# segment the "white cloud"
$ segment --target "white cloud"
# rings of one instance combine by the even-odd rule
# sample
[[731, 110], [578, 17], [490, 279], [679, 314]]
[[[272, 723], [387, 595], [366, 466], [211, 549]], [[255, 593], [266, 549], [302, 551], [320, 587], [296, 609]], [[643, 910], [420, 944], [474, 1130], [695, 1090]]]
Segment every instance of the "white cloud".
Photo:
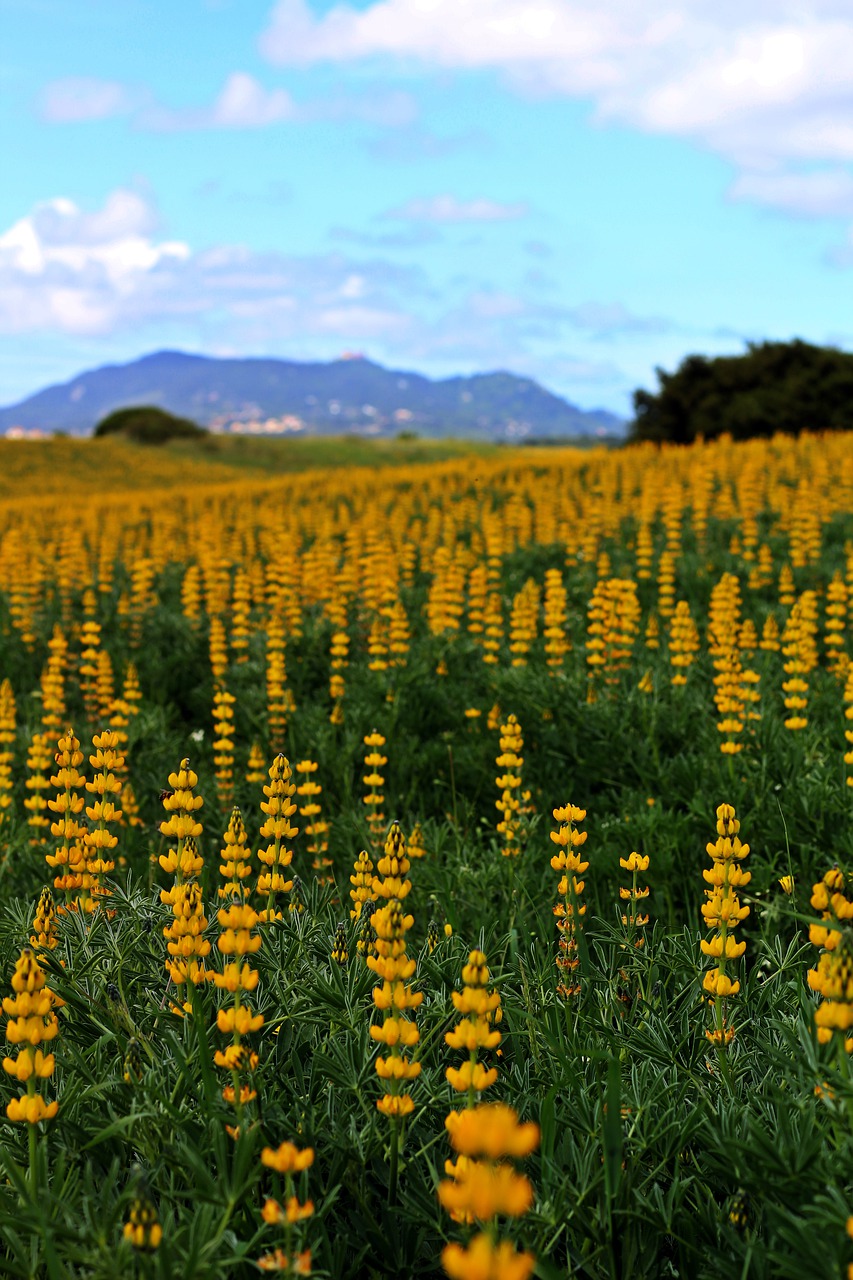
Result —
[[134, 121], [140, 129], [158, 132], [174, 132], [204, 129], [243, 129], [264, 128], [282, 122], [346, 121], [353, 120], [395, 128], [406, 127], [416, 118], [417, 110], [412, 96], [399, 90], [332, 96], [299, 103], [283, 88], [266, 89], [252, 76], [243, 72], [235, 72], [229, 75], [211, 106], [174, 109], [154, 103], [138, 113]]
[[49, 123], [75, 123], [107, 119], [130, 111], [134, 104], [134, 96], [128, 88], [119, 82], [88, 77], [66, 77], [49, 83], [43, 91], [39, 105], [39, 112], [42, 119]]
[[414, 198], [398, 208], [390, 210], [383, 216], [407, 221], [441, 223], [486, 222], [513, 220], [525, 216], [528, 211], [528, 205], [522, 202], [502, 203], [486, 198], [476, 198], [465, 201], [447, 193], [429, 198]]
[[733, 182], [728, 193], [730, 199], [761, 204], [798, 216], [809, 217], [833, 217], [840, 218], [853, 216], [853, 173], [841, 167], [801, 172], [785, 170], [743, 173]]
[[604, 303], [589, 301], [569, 310], [568, 315], [573, 325], [580, 329], [588, 331], [597, 337], [611, 337], [617, 334], [623, 335], [628, 333], [643, 334], [653, 334], [665, 332], [673, 326], [661, 317], [633, 315], [622, 303]]
[[272, 62], [287, 65], [303, 65], [319, 61], [347, 61], [381, 54], [415, 58], [445, 67], [517, 66], [570, 57], [580, 60], [597, 57], [621, 38], [620, 21], [588, 6], [566, 3], [562, 0], [382, 0], [361, 10], [342, 3], [316, 19], [305, 0], [279, 0], [273, 10], [270, 25], [261, 39], [261, 49]]
[[755, 168], [758, 157], [853, 161], [853, 8], [844, 0], [719, 0], [713, 5], [706, 0], [610, 0], [605, 6], [586, 0], [377, 0], [362, 9], [343, 3], [315, 17], [305, 0], [277, 0], [260, 48], [274, 64], [293, 65], [391, 57], [407, 65], [462, 69], [496, 68], [526, 93], [554, 93], [592, 101], [598, 121], [620, 121], [655, 132], [696, 139], [746, 168]]
[[454, 154], [462, 150], [485, 150], [489, 145], [489, 137], [480, 130], [468, 130], [462, 133], [440, 136], [416, 125], [403, 126], [392, 132], [386, 132], [371, 141], [368, 148], [371, 154], [379, 159], [396, 163], [419, 164]]
[[180, 320], [201, 326], [238, 327], [242, 339], [339, 335], [349, 340], [381, 334], [403, 334], [411, 321], [406, 308], [424, 287], [418, 271], [377, 260], [356, 263], [337, 253], [298, 258], [275, 253], [258, 253], [238, 245], [224, 245], [197, 252], [183, 241], [157, 239], [157, 212], [139, 192], [121, 189], [111, 192], [101, 209], [85, 213], [69, 200], [60, 197], [40, 205], [0, 234], [0, 333], [60, 332], [71, 335], [102, 335]]
[[252, 76], [242, 72], [233, 72], [227, 79], [212, 109], [212, 122], [227, 127], [246, 128], [262, 127], [293, 116], [294, 106], [290, 95], [282, 88], [266, 91]]
[[253, 76], [243, 71], [234, 71], [228, 75], [213, 101], [205, 105], [174, 108], [156, 100], [148, 90], [131, 88], [118, 82], [84, 78], [69, 78], [48, 83], [41, 96], [38, 111], [42, 119], [51, 124], [71, 124], [127, 115], [137, 129], [148, 132], [175, 132], [224, 129], [260, 129], [284, 122], [340, 121], [353, 120], [394, 129], [410, 129], [417, 118], [417, 106], [411, 94], [398, 89], [337, 94], [299, 103], [282, 87], [266, 88]]
[[396, 231], [379, 233], [367, 233], [340, 226], [333, 226], [328, 233], [330, 240], [343, 241], [363, 247], [377, 249], [419, 249], [428, 244], [436, 243], [441, 238], [434, 226], [419, 223], [413, 224]]
[[71, 200], [59, 198], [38, 205], [32, 213], [19, 220], [0, 236], [0, 328], [9, 333], [46, 328], [81, 334], [103, 332], [112, 326], [122, 301], [133, 297], [141, 281], [190, 257], [188, 246], [175, 240], [156, 243], [150, 236], [156, 221], [153, 210], [137, 192], [119, 189], [110, 194], [101, 210], [84, 214]]
[[235, 71], [228, 76], [212, 104], [208, 106], [173, 109], [158, 103], [151, 103], [138, 113], [135, 122], [140, 129], [158, 132], [173, 132], [206, 129], [247, 129], [262, 128], [297, 117], [297, 109], [289, 93], [281, 88], [267, 90], [253, 77], [245, 72]]
[[[615, 335], [625, 338], [622, 354], [629, 354], [631, 342], [641, 344], [653, 329], [657, 333], [674, 328], [665, 321], [634, 316], [617, 304], [587, 304], [574, 308], [535, 300], [523, 293], [480, 287], [470, 288], [437, 316], [413, 324], [404, 336], [404, 358], [421, 362], [456, 361], [458, 365], [482, 369], [509, 368], [517, 372], [543, 370], [564, 360], [565, 345], [579, 334], [584, 347]], [[612, 361], [595, 360], [586, 355], [587, 369], [594, 367], [611, 378], [614, 366]], [[564, 388], [568, 385], [565, 376], [559, 379]]]

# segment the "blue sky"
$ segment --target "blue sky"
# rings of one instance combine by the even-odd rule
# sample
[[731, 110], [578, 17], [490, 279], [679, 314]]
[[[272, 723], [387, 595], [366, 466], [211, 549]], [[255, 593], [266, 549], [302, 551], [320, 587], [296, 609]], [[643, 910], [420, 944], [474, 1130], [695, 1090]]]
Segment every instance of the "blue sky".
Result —
[[578, 404], [629, 413], [632, 388], [653, 385], [655, 365], [671, 368], [688, 352], [739, 352], [747, 340], [799, 337], [853, 348], [853, 6], [846, 0], [361, 0], [334, 5], [318, 0], [5, 0], [0, 76], [0, 404], [95, 365], [124, 360], [163, 346], [210, 353], [329, 359], [348, 349], [435, 376], [499, 368], [530, 374]]

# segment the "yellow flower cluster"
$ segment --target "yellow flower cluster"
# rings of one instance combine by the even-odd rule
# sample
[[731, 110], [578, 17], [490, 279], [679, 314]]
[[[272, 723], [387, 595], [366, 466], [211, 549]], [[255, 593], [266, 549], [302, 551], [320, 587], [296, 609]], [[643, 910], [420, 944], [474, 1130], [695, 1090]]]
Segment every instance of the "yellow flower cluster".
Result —
[[386, 839], [383, 853], [378, 860], [376, 870], [378, 874], [373, 877], [372, 886], [372, 895], [375, 900], [381, 899], [387, 902], [393, 899], [401, 900], [408, 896], [412, 886], [408, 876], [410, 868], [405, 836], [399, 823], [395, 821], [391, 824]]
[[147, 1197], [136, 1197], [131, 1203], [127, 1221], [124, 1225], [123, 1232], [124, 1239], [128, 1241], [137, 1252], [146, 1253], [154, 1252], [161, 1244], [163, 1232], [155, 1207]]
[[236, 699], [222, 684], [214, 691], [213, 726], [213, 744], [215, 773], [217, 792], [220, 804], [226, 810], [231, 805], [233, 796], [234, 758], [234, 706]]
[[303, 760], [295, 764], [295, 772], [302, 780], [296, 787], [298, 813], [304, 824], [303, 829], [306, 840], [306, 852], [312, 857], [312, 868], [321, 884], [333, 883], [333, 878], [329, 871], [333, 861], [328, 857], [328, 843], [329, 823], [323, 819], [321, 805], [319, 799], [322, 793], [322, 787], [315, 777], [319, 767], [317, 761]]
[[350, 642], [349, 636], [345, 630], [341, 629], [332, 633], [330, 648], [330, 674], [329, 695], [333, 705], [329, 718], [331, 723], [339, 725], [344, 723], [343, 701], [345, 692], [345, 678], [342, 673], [347, 666]]
[[627, 859], [620, 858], [619, 863], [621, 869], [631, 874], [632, 880], [630, 887], [620, 886], [620, 898], [626, 905], [626, 914], [621, 915], [621, 923], [626, 927], [630, 943], [638, 949], [643, 947], [645, 939], [642, 931], [649, 922], [649, 914], [643, 914], [638, 904], [644, 901], [649, 896], [649, 888], [638, 886], [638, 874], [647, 872], [650, 860], [649, 855], [640, 855], [634, 850]]
[[385, 797], [382, 791], [386, 778], [378, 771], [387, 764], [387, 757], [381, 754], [380, 748], [386, 744], [386, 738], [375, 730], [362, 739], [368, 749], [364, 762], [366, 772], [363, 776], [363, 781], [368, 793], [364, 797], [364, 803], [367, 808], [367, 824], [370, 832], [372, 848], [379, 849], [382, 845], [382, 837], [385, 827], [385, 815], [382, 811]]
[[684, 686], [687, 682], [687, 672], [700, 648], [698, 631], [686, 601], [680, 600], [677, 604], [669, 623], [669, 656], [670, 664], [673, 669], [672, 682], [674, 686]]
[[8, 678], [4, 678], [0, 684], [0, 823], [12, 803], [12, 768], [14, 760], [14, 746], [16, 735], [16, 704], [13, 688]]
[[534, 579], [528, 579], [513, 599], [510, 618], [509, 650], [512, 656], [510, 664], [514, 667], [527, 666], [529, 652], [537, 638], [540, 607], [540, 588]]
[[640, 609], [636, 583], [631, 579], [600, 576], [595, 586], [587, 611], [588, 620], [586, 650], [590, 684], [589, 689], [590, 700], [595, 700], [597, 684], [613, 685], [617, 683], [621, 672], [628, 669], [640, 621]]
[[501, 851], [504, 857], [516, 858], [522, 853], [522, 835], [521, 816], [524, 805], [529, 798], [529, 792], [522, 792], [523, 742], [522, 731], [516, 716], [511, 714], [505, 723], [500, 726], [500, 752], [495, 762], [502, 771], [495, 780], [501, 797], [494, 804], [502, 816], [496, 825], [496, 829], [502, 840]]
[[473, 1235], [466, 1246], [450, 1243], [442, 1251], [442, 1266], [451, 1280], [470, 1280], [474, 1277], [495, 1277], [499, 1280], [524, 1280], [531, 1275], [536, 1260], [531, 1254], [517, 1251], [511, 1242], [496, 1240], [494, 1221], [499, 1216], [517, 1218], [527, 1213], [533, 1203], [534, 1189], [525, 1175], [516, 1172], [509, 1159], [522, 1159], [535, 1150], [539, 1142], [539, 1127], [531, 1123], [519, 1124], [517, 1113], [505, 1104], [488, 1103], [459, 1112], [451, 1111], [445, 1122], [457, 1160], [447, 1160], [444, 1168], [449, 1178], [438, 1185], [439, 1201], [455, 1221], [480, 1224], [487, 1228]]
[[47, 864], [57, 872], [53, 882], [55, 890], [65, 894], [65, 908], [76, 908], [78, 893], [83, 886], [86, 869], [82, 843], [84, 826], [77, 820], [84, 807], [84, 800], [80, 792], [86, 782], [78, 767], [83, 761], [80, 743], [70, 728], [59, 740], [55, 760], [58, 772], [50, 778], [51, 784], [59, 793], [55, 798], [47, 801], [47, 806], [57, 817], [50, 825], [51, 834], [60, 842], [53, 853], [45, 855]]
[[566, 630], [568, 612], [567, 605], [567, 593], [561, 572], [554, 568], [546, 570], [545, 576], [544, 617], [544, 629], [546, 664], [552, 673], [562, 669], [565, 663], [565, 658], [571, 647]]
[[378, 1110], [393, 1121], [414, 1111], [414, 1103], [405, 1086], [420, 1074], [420, 1064], [411, 1060], [404, 1051], [417, 1045], [420, 1038], [417, 1026], [410, 1015], [423, 1001], [422, 993], [413, 991], [409, 981], [415, 973], [416, 961], [407, 957], [405, 936], [413, 924], [413, 916], [404, 914], [401, 903], [394, 899], [373, 913], [372, 922], [376, 934], [375, 947], [376, 954], [367, 956], [367, 964], [382, 982], [373, 989], [374, 1006], [384, 1015], [383, 1023], [370, 1026], [370, 1037], [390, 1050], [387, 1056], [378, 1056], [375, 1063], [376, 1072], [388, 1090], [377, 1103]]
[[410, 859], [421, 859], [426, 855], [427, 851], [424, 839], [422, 828], [420, 823], [416, 823], [409, 836], [407, 844], [407, 851]]
[[447, 1067], [446, 1076], [453, 1089], [461, 1093], [468, 1092], [469, 1106], [473, 1105], [477, 1095], [493, 1085], [497, 1079], [497, 1069], [486, 1069], [478, 1060], [480, 1050], [495, 1050], [503, 1038], [496, 1025], [503, 1019], [499, 993], [488, 990], [490, 975], [485, 954], [478, 950], [472, 950], [462, 972], [462, 992], [452, 991], [452, 1001], [461, 1018], [453, 1029], [445, 1035], [445, 1042], [449, 1047], [467, 1052], [469, 1059], [459, 1068]]
[[333, 941], [331, 952], [331, 960], [342, 968], [346, 966], [349, 960], [349, 948], [347, 938], [346, 925], [342, 921], [337, 924]]
[[721, 736], [720, 749], [723, 754], [734, 755], [743, 750], [741, 738], [747, 717], [747, 705], [755, 702], [758, 697], [756, 687], [759, 677], [752, 670], [744, 670], [739, 640], [741, 621], [741, 603], [740, 584], [736, 575], [726, 572], [713, 588], [709, 607], [708, 644], [715, 672], [713, 683], [715, 687], [714, 699], [719, 716], [717, 728]]
[[50, 887], [44, 887], [40, 894], [33, 922], [34, 934], [30, 936], [30, 944], [37, 949], [53, 950], [58, 944], [58, 939], [56, 931], [56, 909]]
[[247, 834], [239, 807], [234, 807], [223, 839], [225, 847], [220, 851], [221, 862], [218, 870], [226, 882], [218, 888], [218, 896], [222, 899], [236, 899], [243, 901], [246, 897], [244, 882], [252, 873], [250, 850], [246, 846]]
[[283, 754], [278, 753], [269, 769], [269, 783], [262, 788], [267, 800], [261, 801], [260, 807], [266, 818], [260, 829], [261, 838], [269, 842], [266, 848], [258, 849], [258, 858], [267, 869], [258, 876], [257, 892], [266, 902], [266, 906], [259, 914], [259, 920], [264, 923], [281, 918], [281, 912], [275, 909], [275, 894], [290, 892], [294, 881], [285, 878], [281, 869], [291, 866], [293, 851], [282, 842], [292, 840], [298, 833], [298, 829], [289, 822], [297, 807], [292, 798], [296, 790], [289, 762]]
[[[176, 772], [169, 774], [169, 789], [162, 794], [162, 804], [169, 817], [160, 823], [160, 833], [177, 840], [176, 847], [167, 854], [159, 856], [159, 864], [166, 873], [174, 875], [176, 886], [197, 875], [203, 864], [193, 841], [202, 834], [203, 826], [196, 816], [204, 802], [202, 796], [193, 794], [198, 782], [198, 775], [190, 767], [189, 759], [184, 759]], [[161, 891], [161, 902], [172, 901], [168, 890], [165, 897]]]
[[557, 891], [560, 899], [553, 908], [559, 934], [556, 962], [559, 976], [557, 994], [567, 999], [580, 993], [580, 985], [577, 975], [579, 963], [577, 934], [587, 907], [580, 899], [586, 883], [580, 878], [585, 872], [590, 864], [581, 857], [580, 850], [586, 842], [588, 833], [579, 829], [578, 824], [585, 820], [587, 811], [568, 803], [553, 810], [553, 819], [560, 824], [559, 830], [550, 833], [550, 840], [560, 849], [551, 859], [551, 867], [562, 874]]
[[298, 1275], [311, 1275], [311, 1252], [307, 1249], [300, 1250], [294, 1239], [295, 1229], [315, 1212], [312, 1200], [299, 1201], [295, 1184], [296, 1176], [310, 1168], [314, 1160], [313, 1148], [298, 1149], [292, 1142], [285, 1141], [276, 1149], [265, 1147], [261, 1153], [261, 1164], [284, 1180], [284, 1192], [279, 1198], [267, 1197], [261, 1212], [262, 1220], [268, 1225], [279, 1225], [284, 1233], [284, 1247], [276, 1248], [259, 1258], [257, 1264], [260, 1270]]
[[49, 806], [44, 794], [48, 790], [51, 753], [50, 748], [51, 735], [43, 732], [33, 734], [28, 750], [27, 765], [28, 776], [24, 785], [30, 793], [24, 800], [24, 807], [28, 813], [27, 823], [35, 831], [30, 843], [38, 843], [43, 837], [45, 828], [51, 824], [43, 811]]
[[353, 888], [348, 892], [353, 904], [350, 915], [353, 920], [358, 920], [362, 914], [364, 903], [376, 901], [373, 886], [374, 878], [373, 874], [374, 866], [367, 850], [361, 850], [355, 861], [353, 873], [349, 878]]
[[823, 998], [815, 1010], [814, 1018], [819, 1043], [828, 1043], [834, 1032], [839, 1032], [846, 1053], [853, 1053], [853, 984], [853, 954], [848, 944], [843, 941], [835, 949], [822, 951], [816, 967], [808, 972], [809, 987]]
[[844, 737], [847, 745], [844, 755], [846, 782], [847, 786], [853, 787], [853, 735], [853, 663], [848, 668], [843, 696], [844, 706], [844, 716], [847, 723], [844, 732]]
[[83, 883], [84, 896], [82, 900], [86, 911], [93, 911], [102, 897], [109, 895], [110, 891], [103, 883], [103, 876], [109, 874], [115, 867], [112, 851], [118, 843], [118, 837], [110, 831], [110, 824], [120, 822], [123, 812], [115, 805], [113, 797], [120, 796], [122, 784], [118, 775], [126, 762], [117, 750], [118, 735], [109, 729], [93, 736], [94, 753], [88, 757], [94, 772], [91, 780], [85, 783], [85, 790], [97, 798], [85, 810], [89, 826], [82, 836], [86, 868]]
[[814, 911], [821, 915], [821, 924], [812, 923], [809, 927], [809, 939], [814, 946], [830, 951], [836, 949], [842, 940], [843, 931], [853, 919], [853, 901], [850, 897], [851, 888], [843, 872], [836, 866], [829, 870], [813, 888], [810, 904]]
[[47, 1103], [37, 1089], [37, 1080], [50, 1078], [54, 1074], [55, 1060], [53, 1053], [45, 1054], [40, 1046], [56, 1037], [60, 1026], [53, 1010], [62, 1003], [46, 985], [45, 975], [33, 951], [26, 947], [19, 955], [11, 982], [14, 995], [3, 999], [3, 1010], [7, 1016], [6, 1039], [11, 1045], [20, 1046], [15, 1057], [5, 1056], [2, 1064], [6, 1073], [26, 1086], [26, 1093], [9, 1101], [5, 1110], [9, 1121], [36, 1124], [54, 1117], [59, 1109], [57, 1100]]
[[[204, 906], [201, 885], [193, 880], [174, 886], [169, 895], [173, 918], [172, 923], [164, 927], [163, 933], [167, 940], [167, 950], [171, 959], [166, 959], [165, 966], [173, 983], [179, 987], [189, 983], [196, 987], [206, 982], [211, 975], [203, 962], [210, 952], [211, 942], [203, 936], [208, 924]], [[174, 1008], [174, 1012], [181, 1013], [180, 1009]]]
[[843, 1046], [847, 1053], [853, 1052], [853, 1036], [848, 1034], [853, 1028], [853, 957], [845, 933], [853, 914], [853, 901], [849, 898], [850, 888], [843, 872], [837, 866], [830, 869], [812, 889], [811, 908], [820, 914], [822, 923], [809, 925], [810, 942], [822, 949], [816, 967], [807, 973], [810, 988], [823, 997], [814, 1014], [819, 1043], [829, 1043], [835, 1030], [841, 1034]]
[[735, 930], [749, 914], [750, 907], [741, 904], [738, 892], [750, 882], [751, 874], [739, 865], [749, 855], [750, 847], [739, 839], [740, 824], [731, 805], [721, 804], [716, 811], [717, 840], [705, 846], [713, 864], [703, 871], [703, 877], [710, 888], [706, 889], [701, 911], [707, 928], [714, 931], [711, 938], [700, 942], [701, 952], [717, 963], [703, 974], [703, 988], [714, 1008], [714, 1027], [705, 1033], [711, 1043], [721, 1048], [730, 1043], [735, 1033], [734, 1027], [727, 1021], [727, 1000], [740, 991], [740, 982], [731, 976], [730, 965], [734, 966], [745, 950], [746, 942], [735, 940]]
[[246, 959], [257, 952], [262, 944], [261, 937], [254, 932], [259, 922], [258, 913], [247, 903], [235, 899], [229, 906], [220, 909], [217, 916], [221, 931], [217, 941], [218, 950], [226, 959], [223, 970], [212, 974], [213, 981], [218, 989], [231, 996], [230, 1003], [220, 1008], [217, 1014], [217, 1027], [221, 1034], [231, 1036], [231, 1043], [223, 1050], [218, 1050], [215, 1055], [215, 1064], [231, 1072], [233, 1082], [223, 1089], [223, 1100], [239, 1109], [257, 1096], [250, 1084], [241, 1080], [242, 1075], [253, 1072], [258, 1062], [257, 1054], [247, 1051], [242, 1038], [259, 1030], [264, 1025], [264, 1017], [243, 1001], [243, 995], [257, 989], [259, 973]]
[[804, 730], [808, 723], [806, 713], [808, 702], [808, 675], [817, 666], [818, 658], [816, 638], [817, 626], [817, 598], [814, 591], [804, 591], [794, 605], [782, 633], [781, 646], [784, 659], [783, 669], [787, 678], [782, 683], [784, 705], [788, 714], [784, 721], [785, 728], [791, 731]]

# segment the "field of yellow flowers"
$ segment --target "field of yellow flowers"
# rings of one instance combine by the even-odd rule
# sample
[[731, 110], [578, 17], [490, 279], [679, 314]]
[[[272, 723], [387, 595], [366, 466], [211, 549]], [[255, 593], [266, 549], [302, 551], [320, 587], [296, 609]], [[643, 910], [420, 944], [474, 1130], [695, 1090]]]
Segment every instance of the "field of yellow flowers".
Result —
[[0, 1275], [37, 1278], [321, 1276], [337, 1280], [447, 1276], [454, 1280], [853, 1277], [853, 635], [853, 438], [806, 436], [675, 449], [509, 449], [384, 465], [252, 470], [203, 453], [138, 450], [113, 442], [0, 444], [0, 973], [5, 1044], [0, 1089]]

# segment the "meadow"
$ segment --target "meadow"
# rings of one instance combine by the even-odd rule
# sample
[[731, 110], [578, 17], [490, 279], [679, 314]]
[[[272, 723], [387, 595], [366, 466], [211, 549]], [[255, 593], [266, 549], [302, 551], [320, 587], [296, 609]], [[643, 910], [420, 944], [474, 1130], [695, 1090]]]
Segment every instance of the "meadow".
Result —
[[449, 1275], [460, 1280], [853, 1277], [853, 823], [853, 441], [845, 434], [734, 443], [726, 438], [682, 448], [511, 449], [257, 441], [144, 449], [115, 441], [0, 443], [0, 964], [5, 1044], [0, 1093], [0, 1274], [24, 1277], [248, 1277], [270, 1272], [348, 1280]]

